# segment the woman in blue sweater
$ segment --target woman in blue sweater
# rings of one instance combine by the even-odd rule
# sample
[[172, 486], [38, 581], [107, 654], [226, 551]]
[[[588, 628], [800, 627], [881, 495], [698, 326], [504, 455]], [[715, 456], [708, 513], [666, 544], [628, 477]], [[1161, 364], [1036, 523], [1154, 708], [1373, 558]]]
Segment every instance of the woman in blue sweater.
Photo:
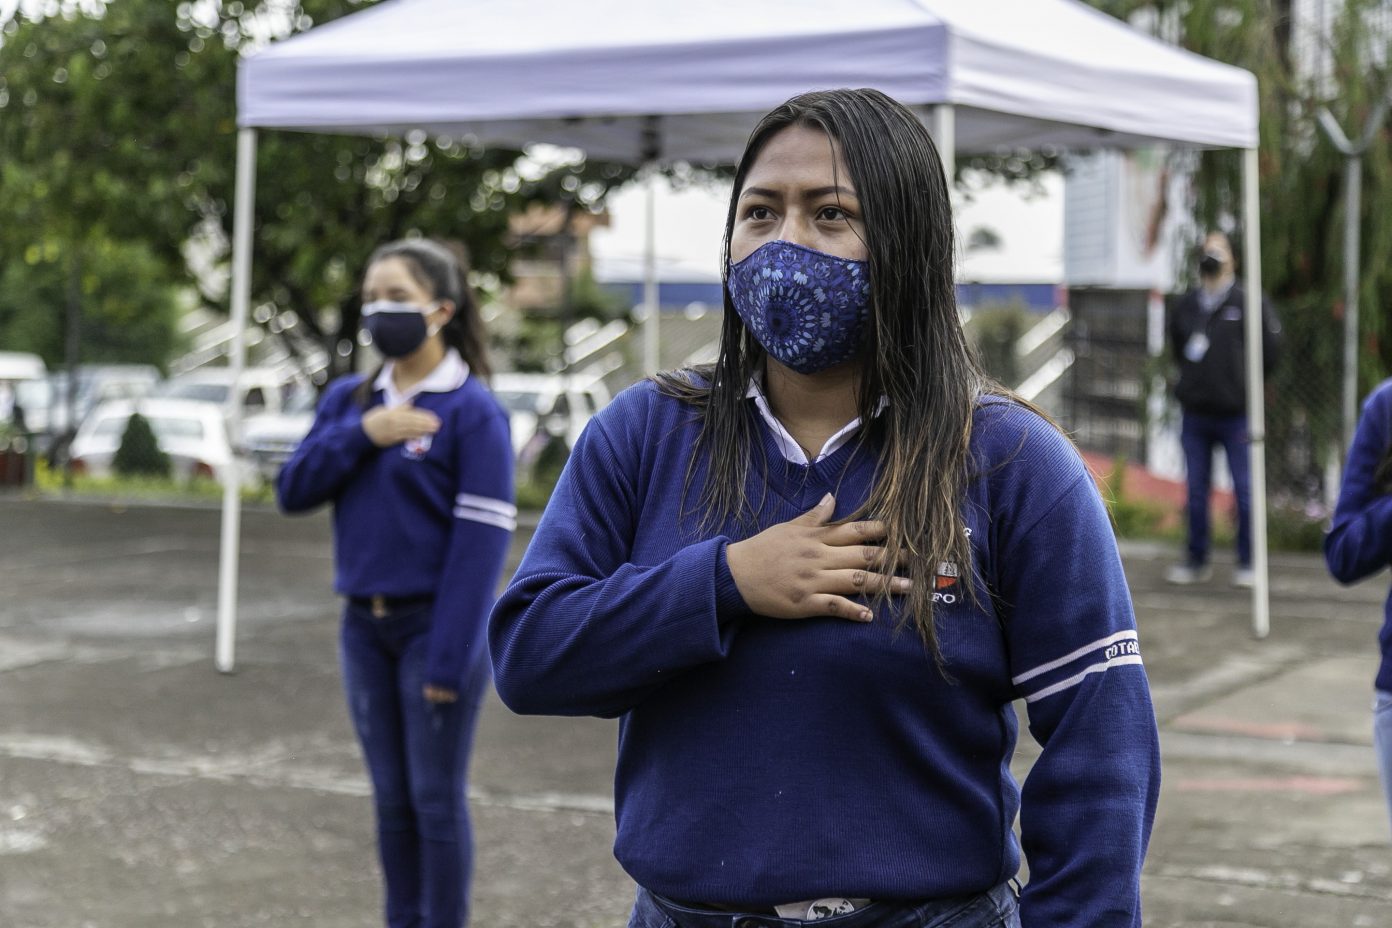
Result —
[[[639, 885], [631, 928], [797, 926], [817, 920], [838, 928], [1009, 927], [1131, 928], [1140, 924], [1139, 875], [1158, 793], [1158, 740], [1128, 592], [1107, 515], [1081, 457], [1051, 423], [986, 380], [964, 340], [954, 297], [952, 216], [944, 171], [928, 134], [912, 112], [873, 89], [800, 95], [761, 120], [737, 169], [726, 231], [725, 317], [718, 360], [712, 367], [668, 374], [628, 389], [592, 421], [576, 447], [522, 563], [489, 620], [497, 687], [515, 711], [619, 717], [615, 856]], [[1042, 753], [1022, 790], [1009, 772], [1018, 728], [1014, 700], [1024, 699]], [[1018, 903], [1013, 885], [1024, 851], [1031, 877]]]
[[411, 239], [382, 246], [371, 257], [362, 285], [364, 327], [387, 361], [375, 374], [342, 378], [327, 388], [311, 431], [277, 478], [278, 501], [284, 511], [294, 513], [334, 504], [336, 590], [346, 598], [341, 630], [341, 655], [347, 701], [372, 780], [388, 928], [458, 928], [467, 921], [472, 849], [465, 780], [475, 722], [489, 674], [484, 629], [514, 525], [511, 446], [506, 416], [482, 380], [489, 372], [483, 329], [461, 260], [440, 243]]
[[[1325, 556], [1330, 573], [1340, 582], [1348, 585], [1387, 568], [1392, 562], [1392, 379], [1382, 382], [1367, 398], [1350, 448], [1331, 528], [1325, 540]], [[1381, 663], [1375, 682], [1374, 717], [1374, 741], [1384, 788], [1392, 810], [1392, 592], [1388, 595], [1380, 637]]]

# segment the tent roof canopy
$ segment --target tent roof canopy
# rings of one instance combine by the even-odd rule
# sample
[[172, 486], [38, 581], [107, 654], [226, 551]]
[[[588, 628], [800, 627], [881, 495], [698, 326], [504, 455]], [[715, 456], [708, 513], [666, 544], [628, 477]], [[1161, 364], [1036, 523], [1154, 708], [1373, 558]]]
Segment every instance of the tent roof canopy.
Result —
[[663, 160], [730, 161], [737, 158], [757, 117], [797, 93], [816, 88], [875, 86], [910, 106], [955, 105], [957, 150], [984, 153], [1004, 147], [1134, 147], [1165, 143], [1196, 147], [1255, 147], [1257, 136], [1257, 87], [1252, 74], [1164, 44], [1074, 0], [708, 0], [697, 3], [638, 0], [493, 0], [390, 0], [260, 50], [240, 63], [238, 101], [240, 126], [353, 133], [424, 130], [512, 148], [539, 141], [582, 148], [595, 158], [638, 163], [653, 155]]

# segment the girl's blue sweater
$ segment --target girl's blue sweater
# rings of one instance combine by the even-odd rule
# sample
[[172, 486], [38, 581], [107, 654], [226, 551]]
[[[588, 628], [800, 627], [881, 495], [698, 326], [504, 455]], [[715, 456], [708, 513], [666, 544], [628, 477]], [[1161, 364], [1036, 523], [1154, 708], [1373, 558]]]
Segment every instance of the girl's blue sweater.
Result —
[[[877, 459], [868, 443], [856, 440], [811, 466], [786, 462], [763, 422], [746, 493], [757, 511], [757, 528], [701, 528], [701, 511], [684, 493], [698, 425], [693, 409], [646, 382], [624, 392], [590, 424], [574, 451], [515, 578], [494, 609], [489, 630], [498, 692], [516, 712], [621, 717], [616, 780], [617, 858], [636, 881], [656, 893], [683, 900], [760, 907], [828, 896], [912, 900], [982, 892], [1016, 875], [1023, 850], [1031, 874], [1021, 902], [1025, 928], [1139, 926], [1139, 876], [1159, 789], [1158, 738], [1129, 595], [1106, 511], [1092, 479], [1071, 444], [1044, 420], [1013, 403], [985, 399], [975, 415], [972, 446], [977, 470], [963, 502], [976, 563], [938, 569], [937, 623], [950, 681], [939, 671], [918, 634], [887, 610], [867, 625], [838, 619], [772, 620], [750, 613], [725, 564], [725, 545], [811, 509], [827, 491], [836, 494], [838, 519], [859, 507], [871, 488]], [[1021, 790], [1009, 770], [1017, 732], [1013, 699], [1027, 700], [1031, 731], [1044, 749]], [[691, 487], [702, 486], [705, 462], [697, 459]]]
[[[1350, 584], [1392, 565], [1392, 497], [1387, 488], [1376, 486], [1375, 475], [1392, 442], [1392, 378], [1380, 384], [1367, 398], [1349, 451], [1333, 522], [1324, 544], [1327, 565], [1332, 575], [1342, 583]], [[1378, 689], [1392, 693], [1392, 595], [1391, 591], [1384, 608], [1384, 621], [1379, 637], [1382, 657], [1375, 684]]]
[[[442, 426], [428, 442], [408, 442], [384, 448], [375, 446], [361, 428], [363, 409], [351, 396], [362, 377], [349, 375], [333, 383], [322, 398], [312, 429], [277, 477], [277, 499], [284, 512], [308, 511], [331, 501], [334, 506], [335, 590], [344, 596], [434, 597], [426, 684], [456, 690], [487, 653], [483, 632], [515, 524], [512, 455], [507, 415], [484, 385], [471, 375], [454, 391], [419, 393], [413, 405], [436, 413]], [[382, 403], [382, 391], [377, 391], [368, 407]]]

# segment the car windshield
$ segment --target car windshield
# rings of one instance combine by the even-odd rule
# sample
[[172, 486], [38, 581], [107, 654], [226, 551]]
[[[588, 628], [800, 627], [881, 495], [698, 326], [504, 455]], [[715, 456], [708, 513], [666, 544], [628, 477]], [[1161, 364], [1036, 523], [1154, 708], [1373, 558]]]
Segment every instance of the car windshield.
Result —
[[163, 390], [161, 395], [170, 398], [188, 399], [206, 401], [221, 404], [226, 403], [229, 392], [229, 385], [223, 384], [200, 382], [171, 383]]
[[284, 412], [292, 414], [305, 413], [311, 413], [315, 411], [317, 399], [314, 389], [302, 389], [293, 391], [287, 399], [284, 408]]
[[[200, 419], [171, 416], [152, 416], [146, 418], [159, 441], [180, 440], [201, 440], [205, 435], [204, 424]], [[100, 420], [93, 429], [94, 437], [121, 439], [127, 427], [128, 417], [118, 416]]]
[[114, 418], [105, 418], [98, 421], [92, 429], [92, 433], [94, 437], [108, 438], [113, 437], [119, 438], [124, 432], [128, 420], [124, 416]]
[[204, 423], [200, 420], [192, 418], [167, 416], [157, 416], [150, 419], [151, 428], [159, 440], [201, 440], [204, 436]]

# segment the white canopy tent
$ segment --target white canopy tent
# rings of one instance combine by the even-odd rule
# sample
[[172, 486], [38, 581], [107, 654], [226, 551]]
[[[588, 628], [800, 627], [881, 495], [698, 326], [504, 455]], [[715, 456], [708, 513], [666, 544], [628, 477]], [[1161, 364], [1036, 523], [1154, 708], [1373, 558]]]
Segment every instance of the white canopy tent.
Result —
[[[950, 171], [954, 151], [989, 152], [1002, 147], [1123, 148], [1157, 145], [1244, 149], [1246, 277], [1260, 281], [1256, 188], [1257, 90], [1253, 75], [1159, 42], [1073, 0], [635, 0], [388, 0], [264, 49], [241, 61], [238, 76], [238, 153], [232, 296], [234, 370], [244, 365], [243, 330], [248, 313], [256, 130], [273, 129], [359, 134], [429, 132], [513, 149], [540, 142], [581, 148], [592, 158], [644, 165], [675, 161], [732, 162], [760, 115], [800, 91], [871, 85], [924, 112]], [[216, 664], [224, 672], [233, 667], [239, 515], [238, 488], [228, 485], [224, 501]], [[1254, 497], [1265, 499], [1258, 286], [1248, 287], [1249, 413], [1252, 433]], [[1267, 584], [1264, 507], [1254, 507], [1254, 628], [1260, 637], [1267, 629]], [[657, 311], [650, 218], [646, 296], [650, 358], [655, 357]]]

